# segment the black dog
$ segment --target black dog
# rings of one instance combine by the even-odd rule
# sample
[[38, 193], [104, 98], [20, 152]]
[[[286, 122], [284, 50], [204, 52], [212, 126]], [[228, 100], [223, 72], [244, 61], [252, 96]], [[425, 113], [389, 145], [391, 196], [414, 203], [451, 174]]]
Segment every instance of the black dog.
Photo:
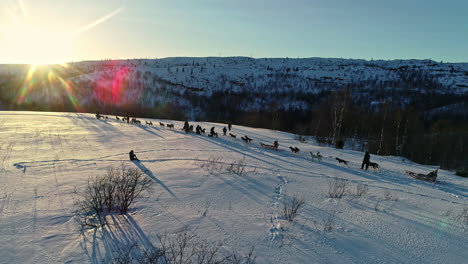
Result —
[[174, 128], [174, 124], [167, 124], [167, 127], [170, 128]]
[[349, 161], [344, 160], [337, 157], [336, 156], [336, 160], [340, 163], [345, 163], [343, 164], [348, 165], [348, 163]]
[[245, 142], [248, 143], [251, 141], [252, 141], [252, 139], [245, 135], [246, 136], [240, 138]]
[[369, 161], [368, 166], [369, 166], [373, 168], [374, 169], [379, 169], [379, 164], [378, 163], [370, 162]]
[[229, 133], [230, 136], [234, 138], [236, 138], [236, 135], [235, 135], [231, 133]]
[[163, 126], [164, 128], [165, 124], [161, 122], [160, 122], [159, 121], [160, 126]]
[[289, 149], [290, 148], [292, 152], [297, 153], [301, 150], [297, 147], [291, 147], [290, 145]]

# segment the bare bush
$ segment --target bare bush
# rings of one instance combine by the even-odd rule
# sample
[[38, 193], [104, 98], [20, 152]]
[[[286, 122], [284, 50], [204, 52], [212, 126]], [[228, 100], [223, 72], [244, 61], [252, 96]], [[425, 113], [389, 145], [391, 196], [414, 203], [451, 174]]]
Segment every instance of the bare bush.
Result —
[[376, 204], [374, 206], [374, 211], [376, 211], [376, 213], [379, 209], [380, 204], [381, 200], [377, 200]]
[[137, 243], [133, 243], [126, 246], [120, 247], [113, 258], [111, 263], [114, 264], [127, 264], [136, 263], [136, 259], [139, 257], [135, 257], [134, 254], [139, 254], [141, 250], [138, 246]]
[[79, 217], [84, 225], [92, 226], [105, 225], [105, 214], [116, 213], [123, 214], [127, 213], [129, 208], [142, 192], [151, 188], [152, 183], [151, 179], [147, 178], [140, 170], [133, 168], [128, 169], [123, 163], [120, 168], [109, 167], [105, 175], [92, 177], [88, 178], [87, 185], [82, 192], [77, 192], [81, 198], [76, 202], [76, 213]]
[[335, 178], [334, 180], [330, 180], [328, 183], [328, 191], [329, 197], [334, 198], [341, 199], [346, 193], [347, 195], [349, 182], [346, 180]]
[[127, 169], [123, 166], [120, 174], [117, 174], [116, 181], [117, 185], [115, 194], [115, 199], [117, 203], [116, 209], [118, 210], [120, 214], [125, 214], [136, 198], [138, 198], [143, 191], [150, 189], [153, 182], [150, 178], [146, 177], [141, 171], [135, 168]]
[[291, 199], [287, 200], [289, 201], [283, 200], [283, 215], [285, 219], [291, 222], [293, 222], [295, 218], [298, 214], [300, 210], [305, 204], [305, 198], [303, 197], [299, 197], [298, 195], [294, 194]]
[[384, 200], [389, 201], [398, 201], [398, 197], [394, 196], [394, 195], [389, 189], [385, 189], [384, 191], [383, 198]]
[[368, 185], [362, 183], [358, 183], [360, 184], [356, 185], [356, 193], [355, 193], [357, 197], [361, 197], [367, 195], [369, 190], [369, 189]]
[[459, 213], [457, 218], [461, 221], [462, 224], [468, 225], [468, 207], [466, 204], [462, 209], [460, 213]]
[[322, 219], [323, 225], [323, 231], [327, 232], [331, 232], [335, 229], [336, 223], [336, 214], [333, 210], [333, 212], [328, 212], [324, 215]]
[[224, 163], [222, 159], [218, 157], [210, 156], [207, 161], [205, 161], [201, 164], [201, 168], [202, 168], [210, 172], [219, 172], [223, 171], [225, 167], [223, 163]]
[[9, 159], [13, 150], [14, 144], [14, 142], [10, 142], [8, 143], [4, 143], [0, 144], [0, 170], [4, 168], [6, 163]]
[[246, 161], [244, 156], [243, 158], [236, 161], [232, 163], [228, 166], [226, 170], [230, 173], [233, 173], [238, 175], [241, 176], [244, 174], [246, 166]]
[[[223, 249], [223, 244], [220, 242], [211, 242], [200, 238], [196, 235], [185, 230], [177, 233], [173, 236], [163, 235], [158, 237], [159, 247], [150, 246], [142, 247], [137, 247], [131, 246], [130, 250], [123, 250], [124, 254], [119, 254], [113, 259], [113, 263], [123, 264], [130, 263], [157, 264], [180, 264], [184, 263], [191, 264], [213, 264], [217, 263], [238, 264], [254, 264], [256, 259], [253, 246], [247, 254], [242, 254], [238, 252], [234, 251], [229, 252]], [[131, 252], [136, 249], [138, 252]]]
[[225, 161], [220, 158], [211, 156], [210, 158], [202, 163], [200, 167], [212, 173], [220, 173], [224, 171], [230, 173], [236, 174], [240, 176], [241, 176], [248, 172], [256, 172], [256, 167], [252, 170], [247, 171], [247, 163], [245, 157], [244, 157], [240, 159], [229, 163]]

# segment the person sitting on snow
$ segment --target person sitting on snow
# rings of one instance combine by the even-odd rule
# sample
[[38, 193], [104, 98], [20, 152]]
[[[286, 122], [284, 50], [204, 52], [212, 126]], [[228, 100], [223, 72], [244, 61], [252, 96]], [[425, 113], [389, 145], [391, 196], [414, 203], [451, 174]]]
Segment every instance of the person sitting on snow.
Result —
[[130, 160], [132, 161], [137, 160], [135, 161], [139, 161], [139, 160], [134, 153], [134, 152], [132, 149], [129, 154]]

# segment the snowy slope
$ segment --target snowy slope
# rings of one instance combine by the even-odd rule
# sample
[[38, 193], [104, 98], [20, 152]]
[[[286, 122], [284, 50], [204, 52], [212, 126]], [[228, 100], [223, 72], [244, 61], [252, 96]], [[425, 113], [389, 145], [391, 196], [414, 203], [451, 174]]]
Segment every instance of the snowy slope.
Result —
[[[429, 60], [378, 60], [372, 61], [353, 59], [317, 58], [292, 59], [288, 58], [209, 57], [201, 58], [181, 57], [176, 58], [91, 61], [72, 63], [65, 67], [58, 65], [37, 67], [29, 84], [26, 102], [53, 103], [68, 98], [70, 88], [65, 89], [49, 78], [51, 72], [71, 85], [74, 97], [83, 104], [90, 104], [95, 100], [116, 105], [135, 103], [147, 107], [153, 107], [163, 103], [171, 102], [183, 106], [195, 107], [195, 103], [191, 100], [191, 95], [207, 98], [217, 92], [233, 94], [242, 93], [269, 95], [279, 94], [278, 99], [299, 94], [315, 95], [346, 87], [353, 89], [354, 98], [367, 98], [379, 101], [388, 100], [389, 94], [393, 95], [393, 100], [410, 104], [412, 99], [421, 94], [464, 96], [468, 95], [468, 63], [446, 63]], [[19, 87], [23, 87], [28, 75], [29, 65], [0, 65], [0, 88], [12, 98], [12, 104], [17, 102]], [[307, 109], [312, 102], [298, 98], [289, 98], [279, 105], [285, 109]], [[262, 108], [262, 102], [254, 102], [245, 103], [254, 110]]]
[[[92, 114], [33, 112], [0, 112], [0, 263], [96, 263], [107, 262], [121, 245], [136, 242], [143, 244], [156, 242], [156, 235], [187, 227], [193, 232], [212, 241], [224, 241], [225, 247], [246, 251], [254, 244], [258, 263], [464, 263], [468, 257], [467, 244], [468, 226], [457, 217], [468, 202], [468, 181], [448, 171], [439, 170], [439, 181], [434, 184], [416, 180], [407, 176], [403, 170], [425, 173], [435, 168], [412, 163], [398, 157], [371, 156], [371, 161], [380, 163], [381, 169], [364, 171], [359, 168], [364, 153], [347, 150], [338, 150], [310, 143], [298, 143], [292, 134], [270, 130], [233, 126], [233, 133], [238, 135], [237, 139], [223, 136], [216, 138], [181, 132], [182, 122], [173, 122], [177, 128], [173, 130], [158, 126], [132, 125], [113, 120], [96, 120]], [[74, 189], [83, 187], [88, 177], [105, 173], [107, 166], [118, 166], [123, 161], [128, 167], [138, 167], [156, 182], [153, 192], [138, 200], [128, 216], [114, 216], [111, 225], [102, 230], [79, 233], [73, 215]], [[328, 198], [328, 182], [336, 177], [348, 180], [352, 193], [359, 182], [369, 185], [369, 194], [361, 198], [351, 194], [339, 199]], [[295, 194], [306, 197], [306, 205], [293, 224], [281, 218], [281, 202]], [[212, 158], [217, 158], [216, 166], [226, 165], [244, 158], [247, 164], [245, 174], [240, 176], [226, 171], [206, 168]], [[335, 216], [335, 229], [331, 232], [324, 232], [324, 222], [330, 215]], [[276, 139], [280, 144], [279, 152], [259, 147], [260, 142], [271, 143]], [[132, 148], [142, 161], [139, 165], [128, 161], [128, 152]], [[311, 161], [309, 151], [319, 151], [324, 157], [323, 162]], [[220, 134], [224, 124], [197, 123], [208, 129], [213, 125]], [[242, 134], [253, 138], [253, 143], [247, 144], [239, 139]], [[335, 157], [350, 160], [349, 166], [337, 164]], [[302, 150], [298, 155], [288, 151], [288, 146], [297, 146]]]
[[[398, 80], [401, 72], [406, 70], [425, 71], [443, 85], [454, 90], [458, 93], [468, 93], [468, 64], [464, 63], [441, 63], [429, 60], [394, 60], [386, 61], [382, 60], [372, 61], [353, 59], [316, 58], [295, 59], [285, 58], [261, 58], [257, 59], [246, 57], [208, 57], [204, 58], [177, 57], [151, 60], [135, 60], [83, 62], [70, 64], [84, 73], [78, 79], [98, 80], [112, 74], [126, 66], [132, 73], [138, 72], [142, 74], [155, 75], [168, 82], [196, 88], [208, 92], [227, 89], [241, 89], [245, 85], [256, 87], [263, 87], [280, 74], [293, 76], [290, 89], [306, 89], [312, 87], [304, 87], [307, 80], [321, 82], [333, 82], [339, 85], [344, 85], [358, 82], [375, 80], [382, 82]], [[141, 81], [150, 83], [150, 79]]]

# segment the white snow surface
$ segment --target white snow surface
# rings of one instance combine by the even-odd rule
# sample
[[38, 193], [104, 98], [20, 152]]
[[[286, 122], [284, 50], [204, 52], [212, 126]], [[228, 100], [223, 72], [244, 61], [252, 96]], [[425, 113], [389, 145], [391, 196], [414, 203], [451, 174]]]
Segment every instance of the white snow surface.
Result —
[[[456, 176], [451, 171], [439, 170], [438, 182], [431, 183], [410, 178], [405, 174], [405, 170], [421, 173], [432, 171], [434, 167], [413, 163], [403, 158], [371, 155], [371, 160], [380, 164], [380, 170], [360, 170], [363, 152], [335, 149], [311, 143], [300, 143], [289, 133], [234, 125], [232, 133], [238, 135], [237, 139], [221, 135], [224, 124], [190, 122], [208, 129], [214, 125], [221, 137], [213, 139], [204, 135], [188, 134], [180, 130], [184, 122], [177, 121], [142, 119], [154, 122], [154, 126], [134, 125], [121, 122], [112, 117], [107, 120], [97, 120], [92, 114], [35, 112], [0, 112], [0, 263], [105, 263], [110, 261], [120, 246], [133, 242], [157, 245], [156, 235], [165, 233], [172, 233], [185, 227], [199, 236], [212, 241], [223, 241], [226, 248], [246, 252], [254, 245], [258, 263], [465, 263], [468, 258], [468, 224], [461, 221], [459, 215], [468, 202], [468, 179]], [[143, 169], [148, 177], [154, 180], [154, 189], [136, 201], [129, 214], [109, 217], [110, 224], [102, 229], [89, 229], [81, 234], [73, 213], [76, 188], [83, 188], [90, 176], [104, 174], [109, 166], [119, 166], [122, 162], [128, 166]], [[281, 215], [282, 203], [295, 194], [304, 197], [307, 203], [294, 222], [288, 222]], [[218, 158], [218, 165], [226, 165], [245, 158], [246, 172], [240, 176], [226, 171], [202, 168], [210, 158]], [[328, 183], [334, 177], [349, 180], [350, 193], [341, 199], [328, 198]], [[368, 184], [369, 194], [358, 199], [354, 194], [357, 183]], [[330, 215], [335, 215], [335, 229], [329, 233], [324, 231], [324, 220]], [[259, 142], [271, 144], [275, 139], [281, 144], [278, 151], [263, 149]], [[309, 151], [319, 151], [325, 158], [320, 162], [311, 160]], [[141, 160], [140, 164], [129, 161], [127, 156], [131, 148]], [[160, 121], [174, 123], [176, 128], [172, 130], [155, 124]], [[244, 134], [254, 139], [252, 143], [246, 145], [240, 138]], [[349, 166], [338, 164], [335, 156], [350, 161]], [[289, 146], [297, 146], [301, 150], [299, 154], [289, 152]]]

